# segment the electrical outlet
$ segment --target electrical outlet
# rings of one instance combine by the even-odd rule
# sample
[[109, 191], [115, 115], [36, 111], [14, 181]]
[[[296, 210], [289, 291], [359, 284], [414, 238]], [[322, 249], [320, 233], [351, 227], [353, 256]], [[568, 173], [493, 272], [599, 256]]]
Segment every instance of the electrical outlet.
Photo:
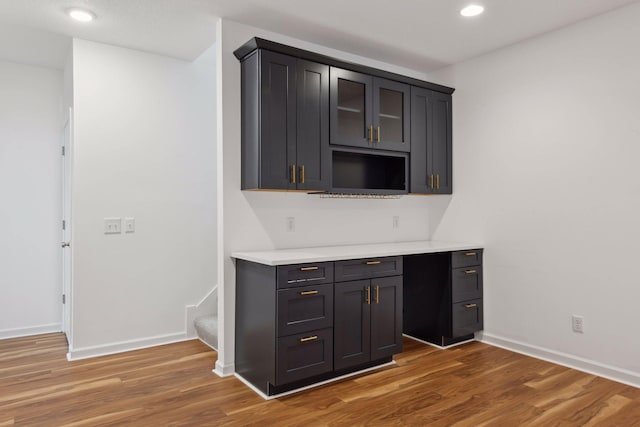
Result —
[[127, 217], [124, 219], [125, 227], [125, 233], [134, 233], [135, 231], [135, 218], [131, 217]]
[[121, 218], [117, 217], [107, 217], [109, 218], [104, 218], [104, 234], [117, 234], [121, 233]]
[[393, 220], [392, 225], [393, 223], [393, 229], [399, 229], [399, 216], [393, 216]]
[[287, 217], [286, 220], [286, 229], [288, 232], [292, 232], [295, 231], [295, 217]]
[[577, 315], [573, 315], [572, 318], [572, 328], [574, 332], [579, 333], [584, 333], [584, 320], [583, 316]]

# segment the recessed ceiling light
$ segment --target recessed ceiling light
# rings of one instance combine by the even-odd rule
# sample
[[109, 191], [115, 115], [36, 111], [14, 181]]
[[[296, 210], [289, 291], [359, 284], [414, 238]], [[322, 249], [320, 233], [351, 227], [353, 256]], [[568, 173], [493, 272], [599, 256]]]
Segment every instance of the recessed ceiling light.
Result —
[[78, 8], [72, 8], [67, 10], [67, 14], [72, 18], [80, 22], [89, 22], [95, 19], [96, 15], [90, 11]]
[[460, 15], [467, 17], [471, 17], [479, 15], [483, 13], [484, 11], [484, 7], [479, 5], [469, 5], [465, 7], [460, 11]]

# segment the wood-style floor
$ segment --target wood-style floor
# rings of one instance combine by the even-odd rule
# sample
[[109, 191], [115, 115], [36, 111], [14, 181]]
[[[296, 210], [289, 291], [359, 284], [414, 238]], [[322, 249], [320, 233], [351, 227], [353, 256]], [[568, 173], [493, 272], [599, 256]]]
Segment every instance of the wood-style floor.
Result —
[[275, 400], [265, 401], [235, 378], [220, 378], [211, 372], [217, 354], [197, 340], [75, 362], [66, 362], [66, 341], [61, 333], [0, 341], [0, 425], [45, 426], [92, 426], [115, 425], [152, 426], [182, 425], [331, 426], [377, 425], [438, 426], [640, 426], [640, 390], [587, 374], [476, 342], [443, 351], [405, 339], [405, 352], [395, 357], [398, 365]]

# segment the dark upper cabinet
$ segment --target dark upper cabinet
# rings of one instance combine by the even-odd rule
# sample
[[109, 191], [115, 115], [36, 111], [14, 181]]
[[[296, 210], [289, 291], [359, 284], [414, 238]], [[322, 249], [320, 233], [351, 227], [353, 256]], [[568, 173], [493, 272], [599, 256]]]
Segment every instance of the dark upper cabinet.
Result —
[[332, 67], [330, 72], [331, 76], [331, 84], [330, 107], [331, 144], [407, 152], [410, 151], [410, 127], [409, 123], [410, 99], [410, 85], [348, 70]]
[[385, 71], [352, 63], [254, 37], [233, 53], [241, 62], [241, 109], [242, 131], [241, 189], [246, 190], [274, 190], [393, 195], [410, 193], [423, 194], [452, 194], [452, 129], [451, 88]]
[[304, 60], [297, 60], [297, 127], [296, 164], [298, 169], [297, 184], [297, 190], [327, 190], [330, 186], [329, 120], [329, 66]]
[[440, 93], [417, 87], [411, 87], [411, 142], [410, 193], [427, 194], [452, 194], [452, 110], [451, 95]]
[[259, 50], [242, 60], [242, 189], [307, 190], [324, 190], [329, 188], [328, 113], [329, 83], [329, 67], [324, 65], [269, 51]]

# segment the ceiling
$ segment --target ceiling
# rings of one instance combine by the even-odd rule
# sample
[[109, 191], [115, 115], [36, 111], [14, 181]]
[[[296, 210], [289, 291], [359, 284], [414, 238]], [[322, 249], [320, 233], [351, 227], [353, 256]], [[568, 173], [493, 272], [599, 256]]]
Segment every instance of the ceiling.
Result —
[[[629, 4], [638, 0], [400, 0], [392, 1], [370, 0], [326, 0], [319, 2], [304, 0], [1, 0], [0, 5], [0, 59], [58, 68], [62, 68], [73, 37], [132, 48], [188, 60], [194, 60], [215, 41], [215, 22], [221, 17], [344, 51], [376, 59], [424, 72], [462, 61]], [[94, 12], [98, 18], [90, 24], [73, 23], [64, 13], [70, 6], [83, 6]], [[457, 13], [461, 7], [472, 2], [486, 6], [485, 14], [475, 18], [463, 18]]]

